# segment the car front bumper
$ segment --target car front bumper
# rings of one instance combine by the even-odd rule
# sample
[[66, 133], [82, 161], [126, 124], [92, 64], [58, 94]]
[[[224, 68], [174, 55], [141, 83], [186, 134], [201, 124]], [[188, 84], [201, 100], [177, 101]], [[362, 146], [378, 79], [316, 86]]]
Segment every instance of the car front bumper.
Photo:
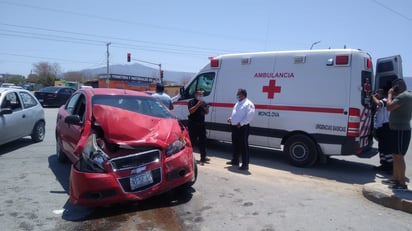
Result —
[[72, 165], [70, 177], [70, 201], [75, 204], [90, 207], [109, 205], [127, 201], [140, 201], [173, 189], [184, 184], [192, 181], [195, 176], [195, 164], [191, 148], [186, 148], [179, 153], [155, 162], [134, 168], [123, 170], [113, 171], [106, 173], [93, 173], [80, 171], [76, 164]]

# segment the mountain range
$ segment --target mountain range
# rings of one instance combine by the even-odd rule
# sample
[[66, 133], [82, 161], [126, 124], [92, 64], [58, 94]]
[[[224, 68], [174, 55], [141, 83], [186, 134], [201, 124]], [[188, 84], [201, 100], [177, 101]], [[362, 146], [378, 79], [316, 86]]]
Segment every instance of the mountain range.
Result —
[[[123, 64], [114, 65], [110, 65], [110, 70], [108, 71], [112, 74], [116, 74], [136, 76], [156, 78], [159, 78], [160, 74], [159, 69], [148, 67], [142, 64], [134, 63], [135, 64], [121, 65]], [[163, 70], [163, 79], [168, 82], [178, 84], [186, 83], [188, 81], [195, 75], [195, 73], [189, 72], [173, 71]], [[88, 76], [95, 76], [107, 73], [107, 67], [101, 67], [93, 69], [86, 69], [79, 71]]]

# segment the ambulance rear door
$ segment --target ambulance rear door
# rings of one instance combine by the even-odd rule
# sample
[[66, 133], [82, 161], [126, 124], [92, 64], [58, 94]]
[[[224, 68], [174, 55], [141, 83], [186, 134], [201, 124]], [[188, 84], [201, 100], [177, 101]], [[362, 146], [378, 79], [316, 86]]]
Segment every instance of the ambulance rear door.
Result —
[[392, 81], [396, 79], [400, 79], [403, 78], [402, 67], [402, 62], [400, 54], [388, 57], [382, 58], [377, 59], [376, 65], [375, 82], [374, 88], [375, 92], [378, 89], [382, 88], [386, 93], [392, 86]]

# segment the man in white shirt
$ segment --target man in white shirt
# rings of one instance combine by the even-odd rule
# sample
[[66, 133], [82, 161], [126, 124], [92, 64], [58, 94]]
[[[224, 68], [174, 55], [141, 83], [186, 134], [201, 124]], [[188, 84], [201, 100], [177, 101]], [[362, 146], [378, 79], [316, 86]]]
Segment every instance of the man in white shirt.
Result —
[[389, 120], [389, 112], [386, 107], [387, 102], [387, 98], [385, 97], [385, 93], [383, 89], [378, 89], [372, 97], [373, 102], [376, 107], [375, 119], [374, 124], [375, 132], [378, 143], [378, 148], [380, 159], [380, 166], [375, 167], [375, 169], [380, 170], [391, 172], [393, 168], [392, 150], [391, 149], [393, 145], [391, 141], [392, 139], [390, 135]]
[[156, 86], [156, 94], [155, 92], [152, 96], [159, 99], [169, 110], [173, 110], [173, 104], [171, 98], [168, 94], [164, 92], [164, 88], [163, 84], [159, 83], [157, 83]]
[[244, 89], [239, 89], [237, 92], [237, 98], [238, 102], [234, 105], [231, 116], [228, 118], [228, 122], [231, 124], [232, 136], [233, 155], [231, 161], [227, 162], [227, 164], [232, 165], [239, 166], [239, 154], [241, 154], [242, 160], [242, 164], [240, 170], [249, 170], [249, 148], [248, 139], [250, 131], [250, 123], [253, 119], [255, 111], [255, 107], [253, 103], [247, 98], [247, 91]]

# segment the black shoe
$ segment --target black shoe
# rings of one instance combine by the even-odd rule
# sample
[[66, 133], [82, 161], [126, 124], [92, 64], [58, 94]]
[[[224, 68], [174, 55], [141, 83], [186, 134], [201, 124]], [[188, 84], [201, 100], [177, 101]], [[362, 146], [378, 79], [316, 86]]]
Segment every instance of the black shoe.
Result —
[[391, 189], [396, 190], [408, 190], [408, 188], [406, 184], [403, 184], [397, 183], [393, 185], [391, 185], [387, 186]]
[[207, 157], [205, 157], [204, 161], [207, 162], [209, 162], [211, 159]]
[[374, 169], [380, 171], [392, 171], [392, 166], [386, 165], [381, 165], [379, 166], [375, 166]]
[[233, 165], [237, 166], [240, 164], [232, 161], [229, 161], [225, 163], [228, 165]]
[[394, 185], [399, 184], [399, 181], [391, 179], [387, 180], [382, 180], [382, 183], [388, 185]]
[[243, 164], [240, 168], [239, 166], [239, 170], [247, 170], [245, 171], [249, 170], [249, 167], [247, 166], [243, 166]]

